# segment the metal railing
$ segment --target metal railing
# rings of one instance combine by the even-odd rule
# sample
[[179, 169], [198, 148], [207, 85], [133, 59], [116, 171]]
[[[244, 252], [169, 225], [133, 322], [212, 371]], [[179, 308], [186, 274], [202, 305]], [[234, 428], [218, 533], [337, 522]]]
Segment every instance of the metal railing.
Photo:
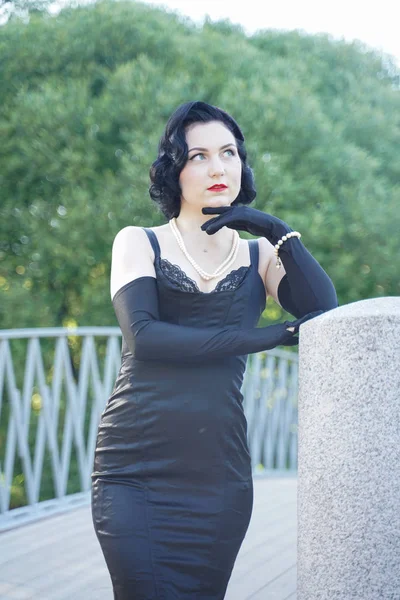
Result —
[[[111, 393], [120, 365], [120, 330], [116, 327], [81, 327], [77, 328], [18, 329], [0, 331], [0, 530], [45, 514], [88, 502], [98, 423], [108, 397]], [[297, 353], [276, 349], [249, 356], [243, 384], [244, 406], [248, 424], [248, 436], [254, 474], [275, 471], [297, 471], [297, 393], [298, 359]]]

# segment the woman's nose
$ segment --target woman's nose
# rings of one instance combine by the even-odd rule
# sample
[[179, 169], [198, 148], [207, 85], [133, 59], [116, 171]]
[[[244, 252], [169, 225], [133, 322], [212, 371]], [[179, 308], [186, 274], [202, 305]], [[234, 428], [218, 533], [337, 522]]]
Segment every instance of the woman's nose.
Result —
[[209, 172], [210, 176], [222, 175], [225, 173], [225, 169], [223, 164], [220, 158], [216, 156], [216, 158], [210, 160], [209, 167]]

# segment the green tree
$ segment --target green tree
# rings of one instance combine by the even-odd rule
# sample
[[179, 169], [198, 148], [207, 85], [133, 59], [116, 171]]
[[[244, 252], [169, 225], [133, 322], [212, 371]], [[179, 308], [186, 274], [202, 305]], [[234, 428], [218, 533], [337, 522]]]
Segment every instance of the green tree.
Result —
[[[0, 52], [2, 56], [0, 178], [0, 328], [58, 326], [71, 322], [81, 325], [116, 325], [109, 297], [109, 271], [112, 240], [119, 229], [127, 224], [154, 225], [166, 222], [148, 197], [148, 175], [166, 119], [176, 106], [190, 99], [202, 99], [227, 109], [238, 121], [245, 132], [250, 161], [255, 171], [258, 194], [254, 206], [278, 216], [302, 233], [302, 240], [332, 278], [342, 303], [380, 295], [400, 295], [398, 265], [400, 217], [398, 213], [400, 178], [399, 73], [392, 60], [356, 43], [337, 42], [324, 35], [310, 36], [296, 32], [282, 33], [265, 31], [250, 37], [227, 21], [199, 26], [160, 9], [133, 2], [103, 1], [79, 8], [67, 7], [55, 18], [43, 11], [31, 13], [29, 22], [13, 19], [0, 28]], [[276, 305], [269, 303], [265, 318], [285, 317]]]

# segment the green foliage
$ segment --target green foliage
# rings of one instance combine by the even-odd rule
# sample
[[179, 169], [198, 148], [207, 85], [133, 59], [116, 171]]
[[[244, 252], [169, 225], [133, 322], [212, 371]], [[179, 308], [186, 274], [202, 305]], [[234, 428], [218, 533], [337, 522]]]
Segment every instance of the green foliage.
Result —
[[[148, 197], [148, 170], [156, 155], [158, 141], [169, 114], [182, 102], [197, 98], [223, 107], [237, 119], [246, 135], [249, 158], [255, 172], [258, 192], [254, 206], [280, 217], [302, 233], [303, 242], [335, 282], [341, 304], [378, 295], [400, 295], [398, 264], [400, 219], [398, 209], [400, 194], [400, 115], [399, 73], [391, 60], [357, 44], [333, 41], [327, 37], [265, 31], [250, 37], [227, 21], [197, 26], [173, 14], [134, 2], [105, 1], [79, 8], [66, 8], [56, 18], [43, 13], [33, 13], [28, 24], [14, 19], [0, 29], [0, 52], [2, 56], [0, 176], [0, 328], [48, 326], [116, 324], [110, 301], [108, 281], [112, 240], [119, 229], [129, 224], [149, 226], [165, 222]], [[268, 302], [264, 319], [277, 318], [276, 306]]]

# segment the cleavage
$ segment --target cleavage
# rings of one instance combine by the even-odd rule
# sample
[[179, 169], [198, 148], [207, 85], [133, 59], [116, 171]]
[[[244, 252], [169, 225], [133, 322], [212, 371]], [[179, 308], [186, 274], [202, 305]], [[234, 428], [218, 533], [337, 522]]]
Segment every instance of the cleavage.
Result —
[[223, 291], [228, 291], [236, 289], [242, 282], [250, 268], [251, 265], [243, 265], [228, 272], [224, 277], [220, 279], [214, 287], [210, 290], [202, 291], [197, 282], [191, 278], [183, 271], [179, 265], [172, 263], [167, 259], [160, 258], [160, 267], [166, 277], [176, 285], [183, 291], [187, 292], [209, 294], [217, 293]]

